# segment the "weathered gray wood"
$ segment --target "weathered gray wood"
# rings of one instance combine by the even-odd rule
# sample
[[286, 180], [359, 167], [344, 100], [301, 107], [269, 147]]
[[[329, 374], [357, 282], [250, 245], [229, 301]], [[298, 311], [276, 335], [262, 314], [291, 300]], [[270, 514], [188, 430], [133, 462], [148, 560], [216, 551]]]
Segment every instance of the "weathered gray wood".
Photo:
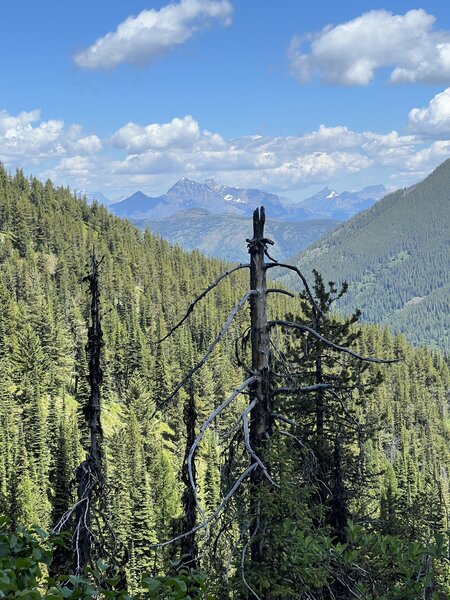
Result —
[[[248, 240], [248, 249], [250, 256], [250, 289], [256, 292], [250, 299], [250, 306], [251, 324], [250, 335], [252, 359], [251, 373], [259, 378], [250, 387], [250, 402], [254, 404], [250, 416], [250, 444], [255, 455], [269, 467], [265, 458], [265, 453], [272, 431], [272, 400], [270, 370], [270, 340], [267, 313], [267, 290], [265, 256], [267, 244], [272, 242], [264, 237], [265, 215], [264, 207], [255, 210], [253, 214], [253, 238]], [[261, 565], [268, 550], [269, 542], [264, 533], [264, 517], [261, 513], [262, 508], [259, 504], [258, 491], [267, 481], [261, 468], [253, 470], [250, 476], [251, 488], [250, 498], [252, 515], [258, 523], [258, 535], [255, 530], [256, 524], [252, 526], [250, 533], [251, 545], [250, 549], [252, 563]], [[253, 455], [251, 464], [258, 464], [257, 460]]]

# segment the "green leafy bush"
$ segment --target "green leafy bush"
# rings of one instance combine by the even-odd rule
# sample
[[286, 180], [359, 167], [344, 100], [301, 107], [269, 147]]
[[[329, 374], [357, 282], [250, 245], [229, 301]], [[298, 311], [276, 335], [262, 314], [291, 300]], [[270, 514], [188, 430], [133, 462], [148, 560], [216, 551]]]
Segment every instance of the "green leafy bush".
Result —
[[65, 540], [60, 536], [48, 536], [40, 527], [29, 530], [22, 526], [12, 529], [7, 517], [0, 517], [0, 599], [49, 600], [60, 600], [64, 599], [79, 600], [212, 600], [207, 591], [203, 574], [182, 567], [174, 575], [153, 577], [145, 576], [142, 582], [142, 591], [130, 595], [125, 589], [119, 589], [121, 578], [118, 572], [115, 577], [108, 574], [110, 570], [107, 564], [99, 560], [94, 568], [86, 568], [83, 576], [63, 575], [53, 578], [49, 574], [55, 545], [65, 544]]

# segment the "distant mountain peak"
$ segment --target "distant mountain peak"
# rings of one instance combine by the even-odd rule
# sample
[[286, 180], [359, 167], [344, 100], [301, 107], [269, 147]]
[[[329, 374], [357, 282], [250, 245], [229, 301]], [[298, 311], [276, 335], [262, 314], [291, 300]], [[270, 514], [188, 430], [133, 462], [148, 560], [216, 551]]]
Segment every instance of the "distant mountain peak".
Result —
[[366, 187], [359, 191], [351, 192], [346, 191], [342, 192], [338, 192], [328, 187], [325, 187], [314, 195], [297, 204], [297, 209], [305, 211], [307, 218], [330, 218], [345, 221], [353, 216], [357, 213], [369, 208], [379, 200], [386, 194], [386, 188], [382, 185], [375, 185]]
[[193, 185], [195, 186], [202, 185], [184, 176], [178, 180], [168, 191], [169, 194], [172, 190], [176, 190], [180, 188], [186, 188], [184, 187]]
[[130, 198], [141, 197], [139, 196], [146, 197], [150, 197], [145, 194], [145, 193], [140, 190], [139, 190], [135, 192], [130, 196]]

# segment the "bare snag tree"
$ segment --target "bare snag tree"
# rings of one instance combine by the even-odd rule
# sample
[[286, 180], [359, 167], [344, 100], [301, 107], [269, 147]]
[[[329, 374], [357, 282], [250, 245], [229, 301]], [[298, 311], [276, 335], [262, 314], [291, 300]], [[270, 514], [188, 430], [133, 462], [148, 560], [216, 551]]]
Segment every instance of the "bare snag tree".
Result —
[[195, 454], [192, 461], [191, 474], [194, 486], [190, 486], [188, 462], [189, 453], [195, 441], [195, 428], [197, 421], [197, 413], [193, 385], [191, 384], [188, 391], [187, 398], [184, 405], [184, 411], [183, 418], [186, 429], [186, 444], [184, 460], [182, 467], [181, 478], [185, 489], [182, 497], [182, 501], [184, 513], [183, 526], [185, 531], [190, 532], [190, 534], [181, 540], [181, 559], [184, 564], [189, 566], [194, 569], [197, 567], [197, 561], [198, 549], [195, 537], [196, 513], [196, 500], [193, 490], [196, 488], [197, 480], [195, 460]]
[[[269, 467], [264, 463], [265, 451], [272, 433], [273, 415], [273, 399], [270, 368], [270, 336], [267, 315], [267, 285], [265, 257], [268, 253], [268, 244], [274, 244], [271, 240], [264, 237], [265, 215], [264, 206], [256, 210], [253, 215], [253, 238], [247, 240], [250, 257], [250, 289], [256, 291], [250, 298], [250, 336], [252, 361], [250, 372], [256, 378], [250, 386], [250, 398], [249, 425], [246, 412], [242, 415], [244, 434], [244, 441], [250, 456], [251, 465], [256, 465], [250, 476], [250, 497], [251, 501], [250, 514], [255, 516], [250, 528], [251, 550], [251, 559], [253, 563], [263, 563], [265, 553], [269, 551], [267, 539], [264, 534], [266, 525], [262, 519], [261, 508], [259, 504], [258, 491], [270, 478], [268, 471]], [[257, 536], [261, 529], [263, 535]]]
[[60, 519], [53, 531], [58, 533], [72, 527], [73, 572], [79, 576], [87, 566], [94, 566], [97, 559], [107, 560], [110, 565], [118, 565], [118, 545], [107, 514], [107, 496], [105, 480], [105, 461], [103, 449], [103, 431], [101, 421], [101, 390], [103, 378], [101, 363], [101, 352], [103, 344], [103, 334], [101, 325], [99, 269], [103, 259], [98, 260], [94, 251], [92, 255], [90, 272], [82, 281], [89, 283], [90, 301], [90, 322], [87, 341], [89, 397], [83, 409], [89, 444], [85, 459], [81, 462], [76, 471], [77, 501]]
[[[251, 364], [247, 366], [247, 377], [225, 400], [210, 413], [202, 425], [187, 454], [187, 478], [195, 505], [195, 525], [173, 538], [155, 545], [161, 547], [187, 539], [192, 540], [195, 533], [201, 530], [208, 530], [247, 480], [249, 480], [247, 522], [242, 526], [238, 541], [231, 554], [236, 553], [238, 544], [242, 545], [240, 567], [242, 580], [250, 596], [259, 600], [269, 600], [272, 592], [266, 587], [248, 583], [245, 572], [248, 553], [250, 558], [250, 568], [260, 566], [271, 557], [270, 518], [261, 499], [264, 488], [272, 489], [279, 487], [268, 464], [268, 453], [271, 437], [274, 433], [289, 434], [285, 431], [274, 429], [274, 423], [297, 426], [289, 415], [275, 414], [273, 407], [274, 398], [280, 394], [303, 395], [318, 392], [333, 385], [321, 383], [300, 387], [274, 387], [271, 369], [271, 331], [277, 327], [287, 330], [296, 330], [312, 336], [334, 352], [348, 354], [362, 361], [387, 364], [398, 361], [363, 356], [349, 348], [338, 345], [326, 338], [313, 328], [302, 323], [278, 319], [268, 321], [267, 299], [269, 294], [278, 293], [296, 297], [291, 292], [281, 289], [267, 287], [267, 271], [274, 267], [291, 270], [299, 276], [303, 286], [302, 298], [307, 298], [318, 316], [321, 312], [302, 272], [295, 266], [278, 262], [269, 255], [268, 246], [274, 243], [265, 236], [265, 210], [262, 206], [253, 212], [253, 237], [247, 240], [250, 262], [230, 269], [221, 275], [190, 304], [186, 313], [159, 343], [166, 339], [185, 322], [198, 303], [231, 274], [242, 269], [249, 269], [249, 288], [231, 311], [222, 328], [211, 343], [205, 354], [187, 373], [169, 396], [156, 409], [162, 410], [193, 377], [206, 361], [229, 329], [237, 313], [249, 302], [250, 306], [250, 335], [245, 337], [250, 340]], [[248, 396], [247, 406], [238, 416], [236, 426], [240, 424], [241, 437], [233, 436], [232, 441], [240, 439], [243, 450], [247, 457], [247, 466], [237, 477], [212, 514], [206, 515], [199, 502], [194, 463], [195, 454], [208, 428], [241, 393]], [[190, 505], [190, 514], [186, 515], [185, 522], [193, 524], [192, 506]]]

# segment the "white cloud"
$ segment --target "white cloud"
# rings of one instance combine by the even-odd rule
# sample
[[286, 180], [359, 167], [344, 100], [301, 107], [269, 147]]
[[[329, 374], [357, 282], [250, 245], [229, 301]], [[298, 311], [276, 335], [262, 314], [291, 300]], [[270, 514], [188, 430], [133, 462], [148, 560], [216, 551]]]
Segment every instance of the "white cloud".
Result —
[[73, 125], [67, 128], [62, 120], [53, 120], [43, 121], [39, 110], [19, 113], [16, 117], [4, 110], [0, 110], [0, 153], [5, 161], [16, 156], [26, 160], [31, 159], [35, 161], [54, 156], [60, 156], [73, 153], [92, 154], [101, 150], [102, 146], [101, 142], [97, 135], [86, 136], [79, 125]]
[[89, 175], [91, 171], [92, 167], [92, 163], [90, 157], [76, 155], [76, 156], [65, 158], [63, 158], [58, 166], [57, 170], [61, 171], [68, 175], [73, 176], [79, 177], [80, 176], [85, 177]]
[[437, 137], [446, 136], [450, 136], [450, 88], [436, 95], [429, 103], [427, 107], [421, 108], [415, 108], [410, 111], [408, 121], [408, 126], [410, 131], [428, 136]]
[[[187, 144], [184, 134], [179, 141], [170, 134], [172, 124], [152, 125], [145, 127], [129, 124], [113, 135], [112, 139], [116, 145], [129, 150], [126, 157], [111, 164], [113, 174], [119, 176], [157, 175], [170, 174], [172, 178], [186, 174], [193, 178], [202, 179], [211, 176], [234, 185], [247, 185], [280, 190], [327, 182], [331, 179], [372, 167], [394, 167], [403, 162], [415, 152], [417, 143], [415, 136], [401, 135], [395, 131], [385, 134], [370, 132], [354, 132], [345, 127], [328, 127], [321, 125], [317, 131], [289, 137], [250, 136], [228, 139], [207, 131], [201, 131], [197, 123], [189, 116], [182, 119], [174, 119], [178, 124], [174, 131], [185, 131], [180, 125], [186, 121], [194, 132]], [[156, 135], [147, 135], [148, 130]]]
[[72, 146], [72, 150], [84, 154], [94, 154], [100, 151], [103, 147], [101, 141], [97, 135], [90, 135], [75, 140]]
[[[390, 76], [391, 83], [432, 83], [445, 84], [450, 82], [450, 31], [433, 31], [435, 17], [422, 9], [409, 10], [405, 15], [395, 15], [385, 10], [372, 10], [350, 21], [334, 26], [329, 25], [319, 32], [302, 39], [294, 37], [291, 42], [288, 53], [292, 74], [304, 83], [317, 77], [325, 83], [348, 86], [367, 85], [372, 82], [378, 69], [389, 66], [392, 70]], [[304, 45], [310, 46], [303, 50]]]
[[163, 193], [178, 178], [184, 175], [200, 181], [210, 177], [229, 185], [262, 188], [278, 192], [294, 190], [314, 184], [333, 185], [341, 178], [361, 173], [367, 178], [382, 182], [389, 176], [399, 186], [414, 182], [450, 156], [450, 132], [446, 139], [444, 130], [439, 140], [429, 134], [442, 130], [448, 110], [448, 90], [431, 100], [428, 107], [410, 111], [410, 129], [414, 125], [418, 133], [403, 134], [396, 131], [381, 133], [370, 131], [354, 131], [347, 127], [321, 125], [317, 130], [288, 136], [270, 136], [254, 135], [226, 138], [217, 133], [201, 129], [200, 124], [190, 115], [175, 118], [167, 123], [152, 123], [141, 125], [130, 122], [102, 141], [95, 132], [86, 133], [79, 124], [67, 124], [58, 120], [43, 120], [38, 110], [12, 115], [0, 109], [0, 160], [11, 168], [22, 167], [43, 178], [49, 177], [59, 184], [89, 190], [99, 190], [114, 199], [142, 188], [148, 193]]
[[440, 141], [437, 141], [415, 153], [409, 157], [406, 163], [406, 167], [410, 170], [416, 172], [421, 170], [421, 172], [426, 173], [443, 161], [450, 157], [450, 140], [444, 140]]
[[100, 38], [91, 46], [75, 55], [74, 60], [77, 66], [92, 70], [101, 69], [110, 70], [124, 63], [140, 66], [146, 66], [162, 56], [167, 55], [177, 46], [187, 41], [197, 32], [216, 24], [230, 25], [233, 11], [232, 3], [228, 0], [180, 0], [180, 3], [171, 3], [158, 10], [152, 9], [144, 10], [136, 16], [130, 16], [118, 26], [115, 32], [110, 32]]
[[134, 153], [140, 153], [151, 148], [156, 149], [166, 148], [171, 146], [186, 147], [192, 146], [194, 142], [200, 137], [200, 131], [198, 123], [189, 114], [183, 118], [174, 118], [171, 122], [163, 124], [150, 124], [146, 126], [140, 126], [130, 122], [126, 125], [118, 130], [112, 137], [111, 141], [114, 146], [118, 148], [125, 148]]
[[60, 143], [61, 137], [64, 127], [64, 122], [57, 120], [42, 121], [40, 117], [40, 111], [36, 110], [29, 112], [23, 112], [14, 117], [2, 109], [0, 112], [0, 151], [3, 156], [25, 155], [35, 158], [50, 153], [55, 153], [60, 151]]

